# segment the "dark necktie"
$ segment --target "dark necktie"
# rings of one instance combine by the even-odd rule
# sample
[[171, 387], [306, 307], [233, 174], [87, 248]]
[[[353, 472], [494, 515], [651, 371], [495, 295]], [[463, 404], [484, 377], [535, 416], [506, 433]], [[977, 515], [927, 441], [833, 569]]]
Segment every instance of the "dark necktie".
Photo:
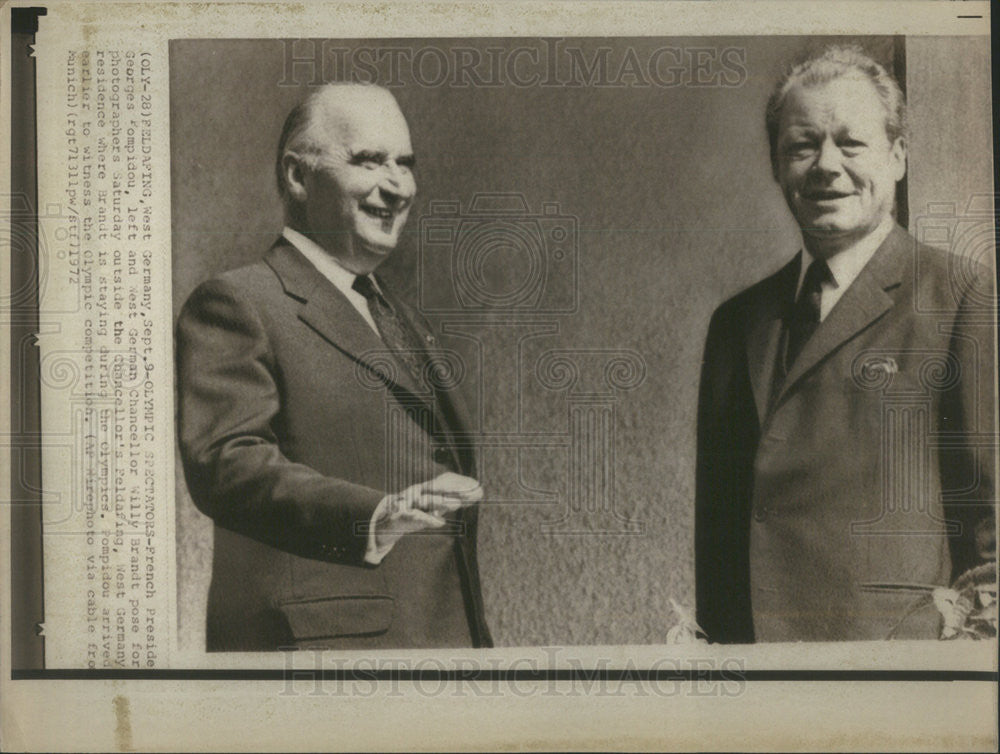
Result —
[[805, 344], [819, 325], [822, 286], [823, 282], [832, 281], [832, 275], [825, 261], [817, 259], [812, 262], [806, 272], [800, 293], [792, 309], [788, 324], [788, 332], [785, 366], [786, 373], [800, 354]]
[[427, 358], [419, 336], [406, 321], [399, 317], [392, 306], [376, 288], [369, 276], [357, 276], [352, 286], [354, 290], [364, 296], [367, 301], [370, 313], [378, 330], [383, 342], [403, 365], [418, 387], [427, 387]]
[[[383, 342], [403, 365], [419, 389], [433, 391], [433, 396], [425, 401], [425, 396], [415, 396], [416, 400], [407, 403], [412, 418], [432, 437], [443, 438], [450, 435], [448, 417], [452, 416], [449, 402], [444, 394], [440, 392], [434, 382], [433, 365], [424, 348], [420, 336], [406, 320], [398, 315], [396, 311], [378, 290], [368, 276], [358, 276], [351, 287], [367, 299], [369, 311], [375, 323]], [[453, 470], [458, 471], [461, 467], [458, 458], [448, 444], [439, 446], [448, 459], [436, 458], [438, 462], [447, 465], [452, 464]]]

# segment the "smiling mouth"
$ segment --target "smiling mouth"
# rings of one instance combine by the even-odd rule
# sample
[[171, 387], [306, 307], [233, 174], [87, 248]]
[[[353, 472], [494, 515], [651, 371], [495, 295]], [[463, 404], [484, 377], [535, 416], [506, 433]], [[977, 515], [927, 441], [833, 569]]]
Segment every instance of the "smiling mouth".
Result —
[[802, 193], [803, 198], [809, 201], [829, 201], [841, 199], [853, 196], [852, 193], [839, 192], [837, 191], [822, 190], [820, 191], [813, 191]]
[[397, 214], [391, 209], [362, 204], [360, 207], [363, 212], [372, 217], [382, 220], [390, 220]]

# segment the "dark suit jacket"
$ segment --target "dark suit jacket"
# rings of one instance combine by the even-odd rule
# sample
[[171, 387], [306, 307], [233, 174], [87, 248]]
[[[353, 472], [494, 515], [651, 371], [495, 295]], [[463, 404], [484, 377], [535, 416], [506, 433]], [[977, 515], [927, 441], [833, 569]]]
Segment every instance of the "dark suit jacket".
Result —
[[902, 584], [943, 585], [976, 562], [975, 525], [992, 516], [994, 501], [994, 335], [991, 278], [966, 260], [923, 246], [897, 226], [815, 332], [783, 381], [775, 372], [784, 316], [793, 302], [800, 258], [722, 305], [711, 319], [704, 357], [699, 399], [696, 510], [696, 581], [698, 621], [711, 640], [724, 642], [882, 639], [894, 631], [897, 637], [936, 637], [940, 619], [930, 605], [901, 620], [920, 595]]
[[[436, 398], [410, 378], [347, 299], [293, 247], [280, 238], [263, 261], [226, 273], [198, 287], [179, 315], [176, 331], [180, 449], [188, 486], [196, 505], [216, 522], [207, 632], [208, 650], [265, 650], [304, 645], [340, 648], [491, 646], [483, 612], [476, 557], [476, 510], [465, 510], [451, 521], [450, 532], [404, 535], [377, 568], [364, 563], [368, 523], [382, 496], [449, 470], [475, 476], [475, 455], [464, 434], [469, 429], [456, 396], [444, 389]], [[398, 312], [409, 319], [433, 353], [437, 342], [418, 314], [386, 292]], [[435, 401], [447, 432], [432, 432], [424, 421]]]

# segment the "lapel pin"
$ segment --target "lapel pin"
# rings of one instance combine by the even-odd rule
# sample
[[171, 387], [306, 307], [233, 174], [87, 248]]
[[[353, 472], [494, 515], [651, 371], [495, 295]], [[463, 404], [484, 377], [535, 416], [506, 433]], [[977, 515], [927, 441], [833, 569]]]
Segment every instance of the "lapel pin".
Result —
[[868, 368], [877, 372], [883, 372], [887, 374], [895, 374], [899, 371], [897, 362], [891, 357], [879, 357], [871, 361]]

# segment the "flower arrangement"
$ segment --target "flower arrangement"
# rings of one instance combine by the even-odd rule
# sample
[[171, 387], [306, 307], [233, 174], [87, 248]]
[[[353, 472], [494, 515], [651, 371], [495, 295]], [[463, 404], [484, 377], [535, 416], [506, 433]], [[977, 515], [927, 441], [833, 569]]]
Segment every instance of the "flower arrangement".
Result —
[[673, 626], [667, 631], [666, 644], [707, 643], [707, 636], [704, 631], [697, 623], [691, 610], [670, 598], [670, 602], [677, 619]]
[[885, 590], [918, 592], [922, 595], [911, 605], [885, 638], [892, 639], [896, 632], [906, 619], [916, 612], [933, 604], [942, 617], [942, 626], [939, 639], [944, 640], [966, 639], [971, 640], [993, 639], [997, 636], [998, 613], [997, 608], [997, 562], [992, 560], [966, 571], [957, 578], [951, 587], [919, 584], [871, 584], [862, 586], [871, 591]]
[[950, 588], [936, 588], [931, 595], [935, 606], [941, 614], [944, 622], [940, 638], [944, 640], [963, 639], [983, 640], [995, 638], [997, 634], [998, 613], [997, 606], [997, 563], [992, 561], [971, 569], [962, 574]]

